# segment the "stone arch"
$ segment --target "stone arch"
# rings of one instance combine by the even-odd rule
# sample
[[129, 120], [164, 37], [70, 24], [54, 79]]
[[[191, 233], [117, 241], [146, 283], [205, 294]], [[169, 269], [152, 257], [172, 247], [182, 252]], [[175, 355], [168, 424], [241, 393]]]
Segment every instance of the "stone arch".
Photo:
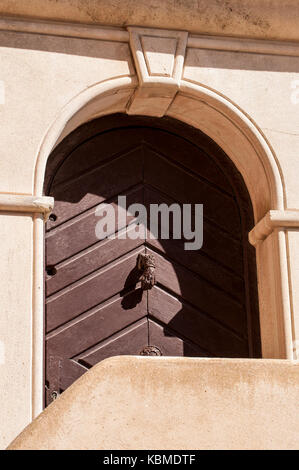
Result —
[[[232, 160], [243, 177], [251, 198], [256, 224], [271, 210], [283, 211], [285, 206], [283, 184], [280, 169], [274, 154], [262, 133], [251, 119], [228, 99], [204, 87], [182, 80], [179, 88], [170, 99], [170, 103], [163, 114], [184, 122], [202, 131], [217, 143]], [[262, 355], [266, 358], [292, 358], [292, 335], [285, 233], [283, 229], [276, 228], [265, 241], [257, 246], [257, 261], [262, 349]], [[122, 77], [97, 84], [82, 92], [71, 100], [61, 111], [50, 127], [40, 147], [35, 167], [34, 184], [34, 195], [38, 197], [42, 196], [45, 170], [49, 154], [61, 140], [80, 125], [98, 117], [114, 113], [122, 113], [135, 114], [132, 107], [136, 94], [140, 89], [136, 78]], [[43, 217], [36, 214], [34, 224], [34, 270], [33, 293], [33, 404], [34, 416], [42, 410], [43, 344]], [[153, 101], [160, 99], [164, 92], [169, 96], [168, 85], [157, 80], [156, 89], [160, 92], [152, 94], [149, 88], [142, 96], [142, 107], [138, 96], [138, 106], [135, 106], [136, 114], [153, 115]]]
[[[270, 146], [257, 126], [248, 116], [228, 99], [205, 87], [182, 80], [179, 91], [174, 97], [165, 114], [169, 116], [189, 124], [205, 133], [221, 147], [235, 164], [242, 175], [249, 191], [253, 205], [256, 223], [270, 210], [284, 210], [284, 192], [280, 168], [276, 158]], [[118, 112], [130, 112], [130, 108], [138, 83], [134, 78], [124, 77], [107, 81], [97, 84], [73, 98], [61, 111], [50, 127], [40, 147], [35, 167], [34, 188], [34, 195], [42, 196], [43, 180], [48, 156], [55, 146], [67, 135], [80, 125], [97, 117]], [[137, 114], [152, 115], [153, 98], [144, 98], [142, 107]], [[154, 98], [158, 101], [163, 94], [163, 85], [167, 89], [167, 85], [160, 84], [159, 96]]]

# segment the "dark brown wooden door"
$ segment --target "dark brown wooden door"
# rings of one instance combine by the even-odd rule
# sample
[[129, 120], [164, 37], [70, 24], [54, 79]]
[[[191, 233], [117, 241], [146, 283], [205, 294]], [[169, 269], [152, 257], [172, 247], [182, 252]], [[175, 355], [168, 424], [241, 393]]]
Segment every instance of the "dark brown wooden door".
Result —
[[[49, 403], [56, 392], [60, 393], [94, 364], [110, 356], [126, 354], [142, 354], [147, 346], [153, 346], [152, 354], [187, 356], [254, 357], [260, 354], [254, 253], [247, 240], [247, 235], [252, 223], [252, 211], [248, 195], [241, 177], [224, 153], [205, 136], [190, 128], [168, 120], [155, 120], [117, 116], [95, 121], [79, 129], [58, 146], [50, 158], [47, 170], [45, 192], [55, 198], [55, 210], [46, 226], [46, 402]], [[203, 247], [196, 251], [186, 251], [184, 247], [185, 239], [151, 239], [148, 233], [141, 239], [120, 238], [98, 240], [94, 230], [98, 219], [95, 213], [99, 203], [112, 203], [117, 211], [122, 209], [117, 206], [118, 195], [127, 195], [127, 204], [143, 203], [149, 211], [150, 204], [202, 203], [204, 208]], [[153, 254], [156, 265], [156, 285], [150, 290], [142, 291], [136, 262], [139, 253]], [[136, 230], [136, 220], [133, 213], [124, 225], [116, 227], [116, 231], [130, 232]]]

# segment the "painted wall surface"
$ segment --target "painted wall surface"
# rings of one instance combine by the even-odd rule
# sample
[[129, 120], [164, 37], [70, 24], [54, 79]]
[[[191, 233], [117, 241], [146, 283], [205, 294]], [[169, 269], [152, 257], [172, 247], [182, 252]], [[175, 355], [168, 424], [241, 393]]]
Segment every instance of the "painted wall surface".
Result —
[[271, 39], [298, 40], [298, 21], [297, 0], [289, 0], [281, 7], [281, 0], [228, 0], [224, 2], [217, 0], [113, 0], [61, 0], [53, 2], [53, 0], [31, 0], [24, 2], [17, 0], [1, 0], [0, 13], [7, 15], [20, 15], [26, 17], [70, 21], [93, 24], [117, 25], [123, 27], [130, 25], [143, 25], [149, 27], [185, 30], [196, 33], [266, 38]]
[[31, 385], [32, 363], [32, 325], [31, 321], [32, 309], [32, 220], [31, 215], [2, 213], [0, 217], [0, 261], [1, 271], [0, 296], [1, 300], [0, 325], [0, 392], [1, 396], [0, 447], [4, 448], [18, 430], [22, 429], [31, 419], [32, 415], [31, 408], [31, 397], [32, 389]]
[[190, 48], [187, 52], [185, 63], [184, 78], [193, 82], [202, 84], [226, 96], [244, 111], [257, 124], [273, 147], [282, 170], [285, 184], [287, 208], [299, 208], [298, 175], [296, 170], [298, 163], [299, 135], [298, 129], [299, 119], [299, 57], [276, 56], [272, 55], [207, 50]]
[[[137, 77], [128, 42], [75, 38], [7, 31], [0, 32], [0, 193], [33, 195], [34, 191], [35, 167], [40, 147], [50, 127], [69, 102], [93, 86], [116, 78]], [[286, 208], [299, 210], [298, 176], [299, 172], [299, 56], [294, 56], [211, 50], [189, 47], [186, 53], [183, 77], [187, 82], [199, 84], [224, 96], [243, 110], [259, 127], [273, 150], [280, 166], [286, 199]], [[0, 412], [0, 447], [4, 448], [32, 420], [32, 330], [33, 228], [31, 214], [2, 213], [0, 228], [0, 300], [0, 391], [1, 395]], [[290, 262], [288, 275], [291, 288], [291, 305], [294, 331], [299, 335], [299, 271], [298, 232], [294, 230], [289, 233], [287, 248]], [[108, 99], [106, 112], [113, 112]], [[10, 15], [12, 10], [7, 7], [7, 11]], [[125, 103], [130, 98], [127, 93]]]
[[0, 117], [1, 121], [0, 136], [1, 145], [0, 156], [1, 192], [11, 192], [32, 194], [33, 188], [34, 168], [39, 146], [55, 116], [72, 98], [95, 83], [114, 77], [126, 76], [134, 73], [128, 44], [66, 38], [8, 32], [0, 32], [0, 46], [1, 74], [0, 78], [5, 94], [5, 101], [0, 107]]

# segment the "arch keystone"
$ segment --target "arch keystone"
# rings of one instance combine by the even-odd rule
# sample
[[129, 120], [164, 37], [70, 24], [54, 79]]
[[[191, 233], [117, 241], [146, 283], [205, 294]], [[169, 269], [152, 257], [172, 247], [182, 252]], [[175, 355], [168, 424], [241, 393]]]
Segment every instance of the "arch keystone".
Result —
[[187, 43], [188, 33], [183, 31], [156, 30], [156, 29], [129, 27], [130, 41], [130, 45], [136, 68], [139, 80], [139, 87], [136, 91], [127, 109], [128, 114], [143, 114], [160, 117], [163, 116], [171, 103], [178, 89], [182, 75], [186, 47]]

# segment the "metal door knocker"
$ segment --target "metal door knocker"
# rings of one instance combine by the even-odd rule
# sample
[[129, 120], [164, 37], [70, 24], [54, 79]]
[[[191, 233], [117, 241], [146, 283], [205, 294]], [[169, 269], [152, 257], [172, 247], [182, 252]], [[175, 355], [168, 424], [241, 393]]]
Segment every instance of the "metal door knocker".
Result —
[[152, 288], [155, 284], [156, 283], [155, 274], [155, 260], [153, 255], [147, 254], [139, 254], [137, 260], [137, 267], [140, 272], [141, 270], [141, 278], [140, 276], [141, 286], [142, 290], [148, 290]]

